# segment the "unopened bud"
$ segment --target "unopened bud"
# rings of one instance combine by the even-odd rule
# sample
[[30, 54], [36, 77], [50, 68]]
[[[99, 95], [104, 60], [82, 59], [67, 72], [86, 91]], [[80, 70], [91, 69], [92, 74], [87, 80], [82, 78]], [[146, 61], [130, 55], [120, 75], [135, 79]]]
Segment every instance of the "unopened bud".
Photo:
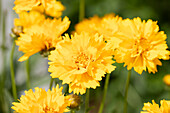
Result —
[[20, 33], [23, 33], [23, 27], [21, 26], [16, 26], [12, 28], [13, 35], [16, 35], [17, 37], [20, 36]]
[[70, 97], [70, 99], [68, 99], [72, 102], [71, 103], [69, 107], [72, 109], [79, 109], [81, 102], [80, 96], [73, 94], [69, 95]]

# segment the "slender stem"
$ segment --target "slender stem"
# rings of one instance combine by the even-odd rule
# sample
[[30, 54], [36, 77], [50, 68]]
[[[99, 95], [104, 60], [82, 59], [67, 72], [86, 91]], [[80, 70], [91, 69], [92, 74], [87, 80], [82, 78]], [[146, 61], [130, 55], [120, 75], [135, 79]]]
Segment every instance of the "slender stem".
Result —
[[106, 77], [104, 89], [102, 101], [100, 107], [99, 112], [97, 113], [102, 113], [103, 111], [105, 100], [107, 92], [109, 82], [110, 76], [110, 74], [107, 74]]
[[65, 92], [64, 94], [67, 95], [69, 94], [69, 85], [67, 83], [66, 86], [64, 93]]
[[15, 75], [13, 63], [13, 59], [15, 47], [15, 41], [13, 41], [12, 50], [11, 49], [10, 63], [11, 77], [12, 87], [13, 97], [16, 102], [17, 100], [17, 93], [15, 81]]
[[51, 78], [49, 89], [51, 90], [52, 88], [53, 83], [54, 79], [55, 78]]
[[[0, 30], [2, 27], [2, 47], [1, 45], [2, 53], [3, 64], [2, 75], [2, 80], [1, 78], [2, 82], [1, 81], [2, 85], [1, 83], [3, 89], [5, 85], [6, 73], [6, 45], [5, 47], [6, 41], [6, 35], [5, 37], [6, 31], [6, 11], [4, 11], [3, 13], [3, 17], [2, 19], [1, 17], [1, 13], [0, 14], [0, 18], [1, 18], [0, 20], [0, 25], [1, 25], [3, 26], [0, 26]], [[1, 24], [1, 19], [3, 23]], [[0, 3], [1, 5], [1, 0]], [[1, 10], [0, 11], [1, 12]]]
[[4, 98], [5, 93], [4, 95], [5, 88], [6, 74], [7, 71], [6, 66], [6, 60], [7, 62], [6, 58], [7, 60], [6, 48], [5, 43], [6, 45], [6, 35], [5, 37], [6, 31], [6, 12], [5, 10], [2, 14], [2, 0], [0, 0], [0, 28], [2, 31], [2, 35], [0, 35], [1, 38], [2, 36], [2, 44], [0, 49], [2, 50], [2, 56], [1, 54], [2, 58], [2, 62], [3, 60], [2, 67], [2, 75], [0, 75], [1, 79], [0, 77], [1, 82], [0, 80], [1, 83], [0, 86], [1, 91], [0, 89], [0, 98], [1, 108], [0, 106], [1, 111], [5, 113], [8, 112], [7, 107], [7, 103]]
[[27, 83], [27, 90], [29, 90], [31, 88], [30, 83], [30, 71], [29, 58], [25, 63], [26, 67], [27, 77], [26, 85]]
[[58, 83], [58, 79], [55, 79], [54, 81], [55, 83], [55, 87]]
[[79, 11], [80, 9], [79, 14], [79, 22], [83, 20], [85, 15], [85, 0], [80, 0], [80, 4]]
[[86, 94], [85, 107], [85, 113], [88, 113], [89, 109], [89, 99], [90, 93], [90, 89], [87, 89]]
[[124, 113], [127, 113], [127, 103], [128, 91], [130, 80], [131, 74], [131, 70], [129, 70], [127, 79], [126, 84], [125, 91], [124, 100], [125, 98], [124, 103]]

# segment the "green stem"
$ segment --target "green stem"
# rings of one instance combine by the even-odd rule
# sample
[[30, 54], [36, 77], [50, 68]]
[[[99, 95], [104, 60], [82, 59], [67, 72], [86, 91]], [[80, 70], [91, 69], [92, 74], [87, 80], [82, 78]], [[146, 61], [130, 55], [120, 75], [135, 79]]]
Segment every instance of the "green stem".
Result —
[[11, 77], [12, 87], [13, 97], [16, 102], [17, 100], [17, 93], [15, 81], [15, 75], [13, 63], [13, 59], [15, 47], [15, 39], [13, 42], [11, 53], [10, 59], [10, 63]]
[[90, 93], [90, 89], [87, 89], [86, 94], [85, 107], [85, 113], [88, 113], [89, 109], [89, 99]]
[[125, 90], [124, 101], [124, 113], [127, 113], [127, 103], [128, 91], [130, 80], [131, 74], [131, 70], [129, 70], [127, 79], [126, 84]]
[[53, 83], [54, 79], [55, 78], [51, 78], [49, 89], [51, 90], [52, 88]]
[[30, 83], [30, 71], [29, 58], [25, 63], [26, 67], [27, 77], [26, 85], [27, 83], [27, 90], [29, 90], [31, 88]]
[[102, 101], [100, 106], [99, 111], [98, 113], [102, 113], [103, 111], [105, 100], [107, 92], [109, 81], [110, 78], [110, 74], [107, 74], [106, 77], [104, 89]]
[[[0, 25], [1, 25], [3, 26], [0, 26], [2, 29], [2, 47], [1, 45], [2, 53], [3, 64], [2, 75], [2, 79], [0, 80], [2, 80], [1, 84], [2, 82], [1, 86], [2, 84], [2, 89], [3, 89], [5, 85], [6, 75], [6, 71], [7, 73], [6, 68], [6, 45], [5, 47], [6, 41], [6, 35], [5, 37], [6, 31], [6, 10], [5, 12], [4, 10], [3, 15], [2, 22], [3, 20], [2, 25], [1, 22], [1, 18], [0, 21]], [[0, 19], [1, 17], [1, 13], [0, 14]], [[1, 0], [0, 3], [1, 5]], [[1, 12], [1, 9], [0, 11]]]
[[79, 22], [83, 20], [85, 15], [85, 0], [80, 0], [80, 4], [79, 11], [80, 9], [79, 14]]
[[65, 93], [63, 94], [68, 95], [69, 93], [69, 86], [70, 85], [66, 84]]
[[6, 35], [5, 37], [6, 31], [6, 12], [5, 10], [2, 14], [2, 0], [0, 0], [0, 29], [2, 29], [2, 35], [0, 35], [1, 38], [2, 36], [2, 44], [0, 49], [2, 50], [2, 63], [3, 61], [2, 66], [2, 73], [0, 73], [1, 74], [0, 77], [1, 82], [0, 87], [1, 91], [0, 89], [0, 102], [1, 106], [0, 107], [1, 111], [5, 113], [8, 112], [7, 105], [7, 101], [6, 103], [4, 96], [5, 98], [4, 94], [5, 95], [4, 93], [5, 89], [6, 73], [7, 75], [6, 71], [7, 73], [6, 64], [6, 60], [7, 62], [6, 57], [7, 59], [6, 50], [6, 44], [5, 46], [6, 42]]

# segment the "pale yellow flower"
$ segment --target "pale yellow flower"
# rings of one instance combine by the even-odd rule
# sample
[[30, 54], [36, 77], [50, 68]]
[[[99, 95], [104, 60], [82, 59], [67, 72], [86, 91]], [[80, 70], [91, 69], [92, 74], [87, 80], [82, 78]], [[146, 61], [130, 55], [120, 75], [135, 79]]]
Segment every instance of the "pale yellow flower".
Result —
[[32, 91], [32, 89], [25, 91], [25, 95], [22, 95], [20, 98], [19, 102], [15, 102], [11, 103], [15, 106], [12, 106], [12, 110], [13, 109], [18, 113], [61, 113], [70, 111], [66, 108], [66, 107], [70, 105], [69, 97], [65, 97], [63, 93], [62, 95], [62, 86], [60, 89], [58, 85], [57, 84], [56, 88], [52, 88], [52, 90], [48, 90], [46, 93], [45, 89], [40, 88], [36, 87], [35, 90], [35, 92]]
[[168, 60], [170, 52], [167, 49], [168, 47], [165, 40], [166, 40], [167, 36], [165, 35], [163, 31], [159, 31], [159, 26], [158, 28], [157, 22], [155, 22], [151, 20], [145, 21], [140, 21], [142, 20], [138, 17], [139, 18], [134, 18], [133, 20], [127, 19], [123, 20], [120, 24], [119, 27], [119, 31], [117, 34], [117, 38], [121, 39], [122, 41], [119, 46], [115, 52], [115, 56], [116, 62], [120, 63], [124, 63], [124, 66], [128, 66], [127, 67], [128, 70], [132, 69], [133, 66], [134, 70], [140, 74], [142, 74], [143, 71], [146, 71], [146, 67], [147, 68], [149, 73], [153, 73], [157, 72], [157, 65], [162, 65], [161, 61], [158, 59], [161, 59]]
[[50, 56], [49, 57], [50, 62], [49, 63], [49, 72], [51, 72], [52, 79], [53, 78], [58, 78], [61, 80], [63, 80], [63, 84], [67, 83], [68, 85], [69, 83], [69, 92], [73, 92], [77, 94], [83, 94], [86, 92], [86, 88], [95, 88], [100, 85], [99, 82], [104, 77], [106, 73], [108, 73], [112, 72], [115, 68], [115, 66], [111, 65], [115, 62], [112, 59], [112, 55], [113, 51], [108, 43], [103, 42], [103, 37], [98, 35], [98, 34], [94, 35], [90, 35], [87, 33], [83, 32], [80, 34], [74, 34], [74, 36], [71, 36], [71, 40], [68, 35], [65, 36], [63, 41], [59, 42], [54, 51], [52, 51]]
[[15, 3], [15, 7], [13, 9], [17, 12], [15, 13], [20, 13], [24, 11], [29, 11], [34, 10], [38, 11], [42, 13], [44, 13], [49, 16], [56, 17], [60, 17], [65, 8], [60, 1], [52, 0], [15, 0], [14, 5]]
[[149, 103], [144, 103], [144, 106], [142, 110], [145, 110], [140, 112], [142, 113], [170, 113], [170, 101], [166, 100], [162, 100], [160, 101], [161, 105], [160, 108], [158, 104], [157, 105], [153, 99], [152, 102], [154, 104], [152, 104], [148, 102]]

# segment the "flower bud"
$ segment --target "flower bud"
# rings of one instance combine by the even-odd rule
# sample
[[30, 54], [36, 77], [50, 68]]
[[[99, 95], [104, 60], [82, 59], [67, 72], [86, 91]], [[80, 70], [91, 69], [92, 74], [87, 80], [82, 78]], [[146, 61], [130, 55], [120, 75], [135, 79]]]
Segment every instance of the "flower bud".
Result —
[[13, 35], [18, 36], [16, 37], [21, 36], [18, 34], [23, 33], [23, 27], [21, 26], [14, 26], [12, 29]]
[[79, 109], [81, 102], [80, 96], [73, 94], [69, 95], [70, 97], [69, 101], [71, 101], [70, 106], [68, 106], [72, 109]]

